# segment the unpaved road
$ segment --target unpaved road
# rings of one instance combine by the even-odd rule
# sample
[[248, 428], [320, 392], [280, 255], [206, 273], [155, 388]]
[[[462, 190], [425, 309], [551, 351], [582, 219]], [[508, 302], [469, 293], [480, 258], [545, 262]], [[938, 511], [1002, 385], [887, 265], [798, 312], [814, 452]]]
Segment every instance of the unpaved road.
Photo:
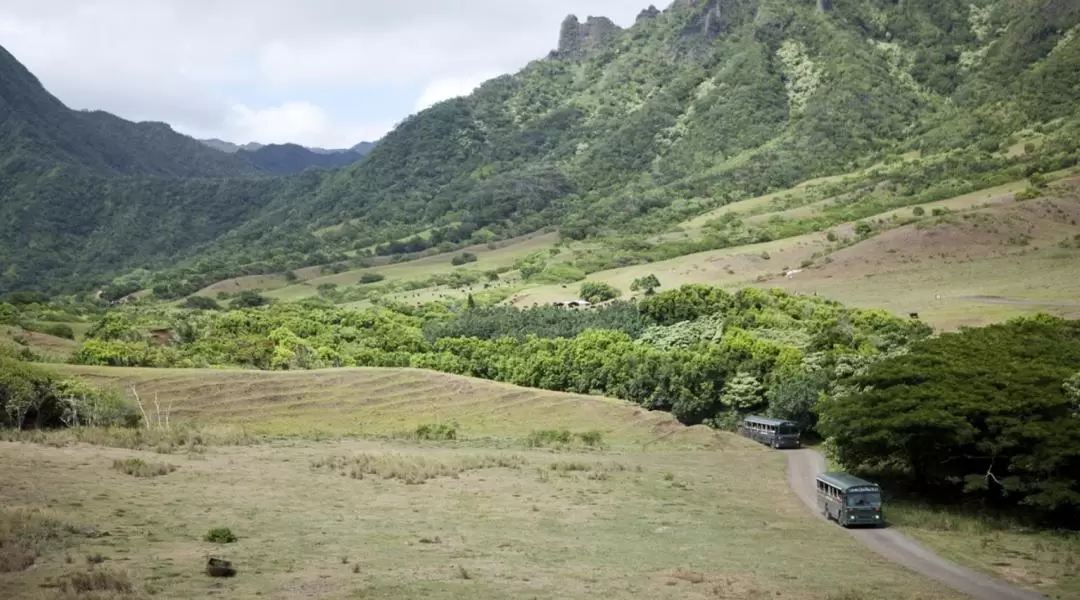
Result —
[[[856, 529], [846, 530], [864, 544], [892, 561], [940, 582], [960, 592], [981, 600], [1048, 600], [1043, 596], [1035, 592], [1016, 587], [946, 560], [895, 530], [890, 528], [878, 529]], [[783, 451], [788, 455], [788, 476], [790, 487], [819, 518], [825, 518], [817, 507], [815, 477], [825, 470], [825, 460], [818, 452], [807, 449]]]

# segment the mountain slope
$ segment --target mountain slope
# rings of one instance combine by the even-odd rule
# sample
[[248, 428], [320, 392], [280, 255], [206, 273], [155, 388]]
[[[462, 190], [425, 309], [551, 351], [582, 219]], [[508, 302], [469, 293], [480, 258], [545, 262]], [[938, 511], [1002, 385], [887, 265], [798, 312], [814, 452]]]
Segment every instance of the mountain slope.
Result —
[[193, 139], [176, 133], [166, 124], [149, 122], [133, 123], [100, 111], [72, 111], [45, 90], [37, 79], [9, 53], [0, 46], [0, 159], [5, 163], [18, 162], [18, 172], [49, 168], [58, 164], [78, 166], [101, 175], [228, 176], [250, 175], [258, 172], [250, 163], [207, 147]]
[[[217, 278], [359, 259], [353, 252], [378, 244], [381, 254], [422, 250], [428, 246], [485, 241], [554, 226], [567, 238], [623, 235], [626, 247], [642, 246], [642, 237], [709, 208], [822, 175], [842, 173], [915, 152], [930, 157], [918, 173], [893, 184], [917, 192], [935, 180], [969, 180], [996, 169], [1035, 170], [1076, 163], [1080, 128], [1080, 5], [1070, 0], [835, 0], [677, 0], [665, 10], [644, 10], [633, 26], [623, 30], [605, 18], [566, 19], [555, 51], [516, 73], [492, 79], [468, 97], [447, 100], [409, 118], [377, 144], [363, 160], [332, 171], [306, 172], [276, 180], [126, 182], [124, 210], [117, 209], [111, 180], [91, 184], [20, 179], [28, 152], [7, 179], [20, 187], [2, 208], [24, 222], [38, 214], [36, 237], [12, 229], [0, 253], [7, 270], [0, 273], [0, 292], [19, 287], [70, 289], [137, 267], [179, 266], [155, 275], [141, 274], [135, 278], [168, 296], [188, 293]], [[1038, 128], [1046, 139], [1036, 152], [1013, 158], [1001, 153], [1024, 128]], [[70, 220], [79, 211], [92, 213], [87, 225]], [[106, 159], [108, 176], [125, 172]], [[42, 155], [59, 162], [52, 143]]]
[[352, 150], [317, 152], [296, 144], [274, 144], [262, 146], [254, 150], [239, 149], [236, 154], [250, 162], [262, 170], [271, 173], [281, 175], [297, 173], [311, 167], [317, 167], [331, 169], [347, 165], [362, 159], [363, 155]]

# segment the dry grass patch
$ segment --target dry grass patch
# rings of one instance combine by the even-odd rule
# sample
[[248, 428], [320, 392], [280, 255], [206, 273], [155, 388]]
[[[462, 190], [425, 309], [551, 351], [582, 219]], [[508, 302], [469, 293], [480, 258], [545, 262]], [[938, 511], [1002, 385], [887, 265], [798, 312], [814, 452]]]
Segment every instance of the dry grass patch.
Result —
[[395, 479], [410, 485], [422, 484], [431, 479], [448, 477], [457, 478], [461, 473], [486, 469], [521, 469], [525, 464], [525, 459], [518, 455], [450, 455], [443, 457], [435, 457], [418, 454], [387, 453], [383, 454], [369, 453], [363, 453], [350, 457], [328, 457], [312, 461], [312, 468], [319, 470], [330, 470], [355, 479], [363, 479], [369, 475], [384, 479]]
[[37, 559], [45, 552], [66, 547], [72, 543], [72, 539], [79, 536], [94, 536], [97, 531], [82, 528], [64, 521], [51, 512], [43, 509], [0, 508], [0, 573], [9, 573], [22, 571], [34, 565]]
[[[756, 590], [794, 600], [818, 600], [843, 589], [861, 589], [876, 598], [956, 597], [940, 587], [866, 551], [854, 538], [813, 517], [787, 487], [784, 457], [739, 437], [712, 433], [726, 443], [712, 450], [624, 446], [608, 453], [486, 448], [407, 447], [405, 442], [275, 440], [259, 445], [219, 447], [195, 461], [174, 460], [182, 470], [147, 483], [112, 471], [111, 460], [131, 457], [127, 450], [87, 446], [61, 447], [0, 443], [0, 506], [52, 505], [112, 533], [98, 540], [74, 539], [72, 548], [44, 549], [34, 568], [0, 578], [0, 598], [38, 598], [44, 586], [78, 570], [64, 558], [101, 552], [110, 558], [97, 568], [123, 566], [138, 593], [152, 588], [160, 598], [428, 598], [524, 598], [697, 599], [753, 596]], [[207, 577], [205, 561], [223, 548], [240, 575], [230, 578]], [[208, 528], [227, 524], [240, 538], [224, 547], [204, 540]], [[703, 583], [658, 576], [658, 572], [681, 567], [707, 576]], [[350, 478], [354, 466], [363, 480]]]
[[168, 475], [179, 468], [172, 464], [148, 462], [138, 458], [129, 458], [131, 459], [117, 460], [113, 460], [113, 468], [119, 471], [135, 477], [148, 478]]
[[205, 427], [187, 425], [165, 430], [138, 428], [89, 428], [85, 427], [56, 430], [29, 430], [25, 431], [5, 429], [0, 430], [0, 441], [31, 443], [56, 447], [65, 447], [77, 444], [87, 444], [106, 447], [153, 451], [160, 454], [201, 453], [209, 446], [226, 446], [247, 445], [259, 442], [258, 437], [248, 434], [242, 427], [228, 426]]

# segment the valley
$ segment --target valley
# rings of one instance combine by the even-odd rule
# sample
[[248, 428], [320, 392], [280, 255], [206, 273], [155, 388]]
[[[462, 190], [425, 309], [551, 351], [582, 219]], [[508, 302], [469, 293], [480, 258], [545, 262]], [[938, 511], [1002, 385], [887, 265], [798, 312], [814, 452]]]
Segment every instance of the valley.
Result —
[[[130, 122], [102, 111], [70, 109], [9, 51], [0, 47], [0, 510], [0, 598], [51, 600], [141, 600], [147, 598], [780, 598], [818, 600], [1078, 597], [1080, 574], [1080, 277], [1080, 4], [1066, 0], [879, 1], [675, 0], [620, 26], [606, 17], [565, 17], [551, 53], [406, 116], [381, 139], [335, 150], [297, 144], [239, 144], [185, 136], [163, 122]], [[849, 531], [818, 517], [814, 477], [828, 468], [879, 483], [887, 528]], [[766, 415], [801, 433], [801, 449], [778, 451], [738, 435], [747, 415]], [[233, 562], [233, 578], [205, 571], [210, 556]]]

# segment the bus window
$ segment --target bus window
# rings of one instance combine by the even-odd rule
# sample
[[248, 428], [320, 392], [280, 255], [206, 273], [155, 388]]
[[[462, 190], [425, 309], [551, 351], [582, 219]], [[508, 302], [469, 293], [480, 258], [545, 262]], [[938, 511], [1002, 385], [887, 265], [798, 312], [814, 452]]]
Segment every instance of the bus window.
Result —
[[779, 426], [778, 430], [781, 435], [793, 435], [798, 433], [798, 429], [795, 425], [786, 423]]
[[879, 506], [881, 503], [881, 497], [880, 492], [874, 491], [864, 491], [860, 492], [851, 492], [846, 495], [845, 502], [846, 506], [850, 507], [863, 506]]

